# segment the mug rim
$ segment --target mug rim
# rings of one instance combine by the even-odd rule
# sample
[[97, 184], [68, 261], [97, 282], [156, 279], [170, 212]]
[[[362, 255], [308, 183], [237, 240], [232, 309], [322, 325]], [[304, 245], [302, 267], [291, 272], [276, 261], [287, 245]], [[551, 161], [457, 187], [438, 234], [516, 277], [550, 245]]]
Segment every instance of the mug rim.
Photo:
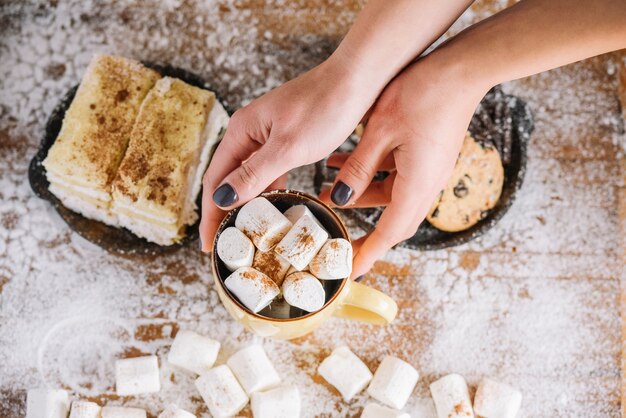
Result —
[[[228, 298], [247, 314], [259, 319], [263, 320], [283, 323], [297, 321], [310, 318], [320, 313], [332, 305], [342, 292], [347, 282], [350, 278], [341, 279], [341, 284], [332, 297], [318, 310], [314, 312], [310, 312], [305, 315], [293, 318], [274, 318], [261, 315], [252, 311], [246, 307], [235, 297], [231, 293], [225, 285], [224, 280], [219, 273], [218, 262], [218, 257], [216, 249], [218, 240], [221, 233], [235, 212], [237, 212], [243, 205], [230, 210], [225, 216], [219, 225], [212, 244], [212, 267], [215, 278], [220, 284]], [[295, 195], [313, 201], [323, 207], [333, 218], [344, 236], [342, 237], [351, 244], [350, 236], [343, 222], [334, 210], [316, 197], [304, 192], [290, 189], [276, 189], [261, 193], [257, 197], [265, 197], [275, 195]]]

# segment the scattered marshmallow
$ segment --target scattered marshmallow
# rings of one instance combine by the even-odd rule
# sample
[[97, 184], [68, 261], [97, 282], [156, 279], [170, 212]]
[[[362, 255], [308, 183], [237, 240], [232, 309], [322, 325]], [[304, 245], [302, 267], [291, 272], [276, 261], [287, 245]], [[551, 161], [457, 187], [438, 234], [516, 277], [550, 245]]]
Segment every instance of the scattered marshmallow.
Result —
[[291, 268], [290, 263], [277, 253], [273, 251], [263, 252], [258, 250], [254, 256], [252, 266], [253, 268], [263, 273], [269, 277], [280, 287], [285, 277], [287, 272]]
[[195, 418], [197, 417], [193, 414], [180, 408], [176, 404], [171, 404], [163, 411], [162, 411], [158, 418]]
[[306, 268], [326, 241], [328, 237], [328, 233], [310, 216], [305, 214], [300, 218], [280, 241], [274, 250], [288, 261], [293, 266], [300, 271]]
[[116, 391], [118, 395], [123, 396], [136, 395], [140, 394], [158, 392], [160, 387], [158, 360], [156, 356], [147, 356], [124, 359], [117, 360], [115, 365], [116, 373]]
[[292, 226], [292, 224], [276, 207], [265, 198], [258, 197], [251, 200], [240, 209], [235, 220], [235, 226], [251, 239], [255, 246], [261, 251], [266, 252], [270, 250], [285, 236]]
[[235, 415], [245, 407], [248, 402], [248, 397], [231, 370], [227, 365], [221, 365], [212, 369], [208, 372], [202, 375], [195, 381], [195, 385], [203, 399], [207, 405], [212, 416], [216, 418], [229, 417]]
[[410, 418], [410, 415], [407, 413], [393, 409], [370, 402], [366, 405], [361, 414], [360, 418]]
[[301, 403], [298, 389], [294, 386], [282, 386], [263, 392], [255, 392], [251, 397], [251, 405], [252, 413], [254, 418], [291, 418], [300, 416]]
[[295, 205], [291, 207], [284, 212], [285, 217], [293, 224], [294, 224], [305, 214], [309, 216], [321, 227], [325, 229], [321, 222], [317, 219], [309, 208], [306, 205], [302, 204], [300, 205]]
[[137, 408], [123, 407], [112, 407], [104, 406], [101, 411], [101, 418], [147, 418], [147, 414], [145, 410]]
[[340, 238], [327, 240], [320, 250], [308, 266], [310, 270], [317, 278], [325, 280], [332, 280], [343, 279], [349, 277], [352, 269], [352, 245], [347, 240]]
[[474, 416], [467, 383], [463, 377], [457, 374], [449, 374], [430, 384], [430, 390], [436, 408], [437, 414], [439, 418], [473, 418]]
[[275, 297], [280, 294], [280, 289], [272, 279], [255, 269], [248, 267], [243, 267], [238, 269], [229, 275], [224, 282], [225, 286], [239, 299], [241, 303], [253, 312], [258, 312], [270, 304]]
[[484, 378], [479, 385], [474, 400], [474, 409], [476, 414], [485, 418], [515, 418], [521, 406], [522, 398], [522, 393], [509, 385], [497, 382], [488, 378]]
[[246, 235], [238, 229], [234, 227], [229, 227], [220, 233], [217, 244], [217, 254], [231, 272], [241, 267], [251, 267], [255, 251], [254, 245]]
[[391, 356], [385, 356], [375, 373], [373, 378], [368, 388], [368, 393], [375, 399], [395, 409], [403, 409], [411, 394], [419, 378], [419, 374], [415, 368], [408, 363], [398, 358]]
[[198, 374], [202, 374], [210, 370], [215, 362], [219, 352], [220, 346], [219, 342], [191, 331], [185, 330], [180, 330], [177, 334], [171, 346], [168, 357], [170, 363], [187, 370]]
[[71, 410], [69, 418], [100, 418], [101, 414], [101, 407], [97, 404], [93, 402], [83, 401], [74, 401], [71, 406]]
[[240, 350], [234, 354], [228, 359], [227, 364], [235, 375], [242, 386], [249, 395], [254, 392], [261, 391], [277, 386], [280, 382], [280, 378], [277, 373], [267, 355], [261, 345], [252, 345]]
[[323, 306], [325, 302], [325, 291], [319, 280], [314, 276], [306, 272], [296, 272], [286, 277], [283, 283], [282, 288], [283, 295], [287, 303], [308, 312], [314, 312], [320, 310]]
[[323, 360], [318, 368], [318, 372], [326, 381], [337, 389], [343, 397], [345, 401], [348, 401], [365, 388], [372, 379], [372, 374], [366, 365], [346, 346], [341, 346], [334, 349], [330, 356]]
[[26, 418], [66, 418], [69, 411], [70, 404], [68, 392], [64, 390], [53, 390], [40, 388], [42, 389], [32, 389], [27, 392]]

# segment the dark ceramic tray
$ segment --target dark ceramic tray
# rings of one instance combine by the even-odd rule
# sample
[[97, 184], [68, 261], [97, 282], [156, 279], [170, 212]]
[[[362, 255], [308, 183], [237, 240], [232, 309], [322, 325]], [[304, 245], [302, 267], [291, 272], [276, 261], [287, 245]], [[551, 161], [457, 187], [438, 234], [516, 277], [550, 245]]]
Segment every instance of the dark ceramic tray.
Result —
[[[65, 94], [48, 119], [39, 149], [31, 161], [29, 167], [29, 180], [31, 187], [37, 196], [51, 203], [58, 213], [71, 229], [89, 241], [112, 253], [120, 255], [154, 255], [172, 252], [186, 246], [193, 245], [197, 246], [199, 221], [187, 227], [184, 239], [179, 243], [169, 246], [162, 246], [148, 241], [135, 235], [126, 229], [109, 226], [101, 222], [89, 219], [64, 207], [60, 200], [50, 192], [45, 168], [41, 163], [46, 157], [50, 148], [56, 139], [61, 128], [64, 116], [74, 97], [78, 86], [74, 86]], [[188, 71], [178, 68], [148, 63], [143, 64], [156, 70], [164, 76], [176, 77], [192, 85], [211, 90], [216, 91], [200, 77]], [[198, 211], [201, 211], [201, 191], [197, 199]], [[218, 96], [221, 103], [226, 107], [224, 101]]]
[[[435, 250], [463, 244], [482, 235], [496, 224], [506, 213], [515, 199], [515, 195], [522, 185], [526, 168], [527, 144], [534, 127], [533, 116], [529, 106], [522, 100], [514, 96], [503, 93], [500, 87], [494, 87], [482, 100], [473, 117], [469, 129], [470, 133], [479, 141], [492, 143], [498, 150], [502, 158], [504, 170], [504, 182], [501, 196], [495, 207], [487, 212], [486, 216], [475, 225], [463, 231], [455, 232], [447, 232], [439, 230], [424, 220], [413, 237], [399, 244], [403, 247], [422, 250]], [[384, 208], [360, 208], [339, 210], [367, 231], [373, 229]], [[320, 191], [323, 184], [332, 183], [337, 170], [326, 166], [324, 159], [316, 164], [316, 173], [314, 183], [316, 194]], [[354, 148], [357, 141], [350, 139], [340, 147], [340, 151], [348, 151]], [[381, 178], [385, 173], [379, 173]]]

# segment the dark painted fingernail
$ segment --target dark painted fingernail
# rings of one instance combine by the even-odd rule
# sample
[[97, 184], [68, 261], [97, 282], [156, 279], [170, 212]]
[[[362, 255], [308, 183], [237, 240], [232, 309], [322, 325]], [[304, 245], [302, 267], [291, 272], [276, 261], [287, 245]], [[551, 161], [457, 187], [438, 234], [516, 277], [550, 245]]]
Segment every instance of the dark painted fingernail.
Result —
[[236, 192], [230, 184], [225, 183], [216, 189], [213, 195], [213, 199], [216, 205], [223, 207], [227, 207], [233, 204], [238, 201], [238, 196]]
[[342, 181], [338, 181], [334, 187], [331, 193], [331, 199], [336, 205], [341, 206], [345, 205], [349, 200], [353, 193], [353, 189]]
[[355, 279], [356, 282], [360, 282], [365, 276], [366, 275], [362, 275], [358, 277]]

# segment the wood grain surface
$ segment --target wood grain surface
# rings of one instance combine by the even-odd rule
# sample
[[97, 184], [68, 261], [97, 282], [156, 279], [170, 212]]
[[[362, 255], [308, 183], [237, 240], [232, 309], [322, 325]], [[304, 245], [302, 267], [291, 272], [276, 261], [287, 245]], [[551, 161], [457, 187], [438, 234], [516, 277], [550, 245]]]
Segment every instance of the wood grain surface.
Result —
[[[504, 85], [505, 90], [526, 100], [533, 110], [536, 126], [530, 143], [525, 183], [508, 215], [483, 238], [460, 247], [430, 252], [393, 250], [364, 278], [364, 283], [385, 291], [397, 301], [401, 311], [395, 323], [382, 329], [335, 319], [311, 335], [292, 342], [262, 341], [284, 377], [301, 385], [306, 416], [358, 416], [367, 399], [364, 395], [346, 404], [316, 373], [317, 366], [336, 344], [348, 343], [373, 371], [384, 354], [395, 354], [414, 364], [422, 375], [408, 407], [413, 416], [427, 416], [421, 402], [429, 397], [428, 384], [447, 372], [465, 375], [473, 392], [481, 377], [490, 376], [518, 387], [524, 395], [522, 417], [616, 417], [626, 413], [626, 287], [626, 162], [624, 158], [626, 103], [626, 52], [622, 51], [591, 59]], [[292, 2], [261, 0], [188, 2], [118, 1], [74, 3], [62, 1], [0, 4], [0, 264], [0, 418], [23, 416], [27, 388], [56, 384], [70, 389], [72, 395], [104, 402], [133, 403], [116, 397], [105, 366], [84, 368], [80, 373], [49, 349], [51, 339], [64, 337], [76, 342], [75, 350], [106, 346], [96, 333], [114, 335], [121, 357], [157, 353], [163, 359], [178, 329], [192, 327], [222, 340], [224, 356], [254, 339], [226, 315], [212, 288], [208, 258], [192, 247], [161, 257], [114, 257], [74, 236], [45, 203], [33, 196], [26, 181], [26, 167], [37, 147], [45, 120], [62, 93], [78, 81], [93, 51], [111, 52], [152, 62], [162, 62], [186, 68], [205, 77], [233, 109], [319, 63], [336, 47], [363, 5], [363, 1], [301, 0]], [[184, 397], [178, 387], [193, 389], [192, 379], [162, 364], [165, 385], [161, 395], [137, 400], [155, 417], [164, 402], [177, 401], [202, 417], [209, 413], [196, 393]], [[506, 7], [510, 1], [478, 1], [451, 30], [451, 34]], [[302, 167], [289, 177], [293, 189], [312, 190], [312, 167]], [[124, 322], [98, 322], [100, 318], [123, 318]]]

